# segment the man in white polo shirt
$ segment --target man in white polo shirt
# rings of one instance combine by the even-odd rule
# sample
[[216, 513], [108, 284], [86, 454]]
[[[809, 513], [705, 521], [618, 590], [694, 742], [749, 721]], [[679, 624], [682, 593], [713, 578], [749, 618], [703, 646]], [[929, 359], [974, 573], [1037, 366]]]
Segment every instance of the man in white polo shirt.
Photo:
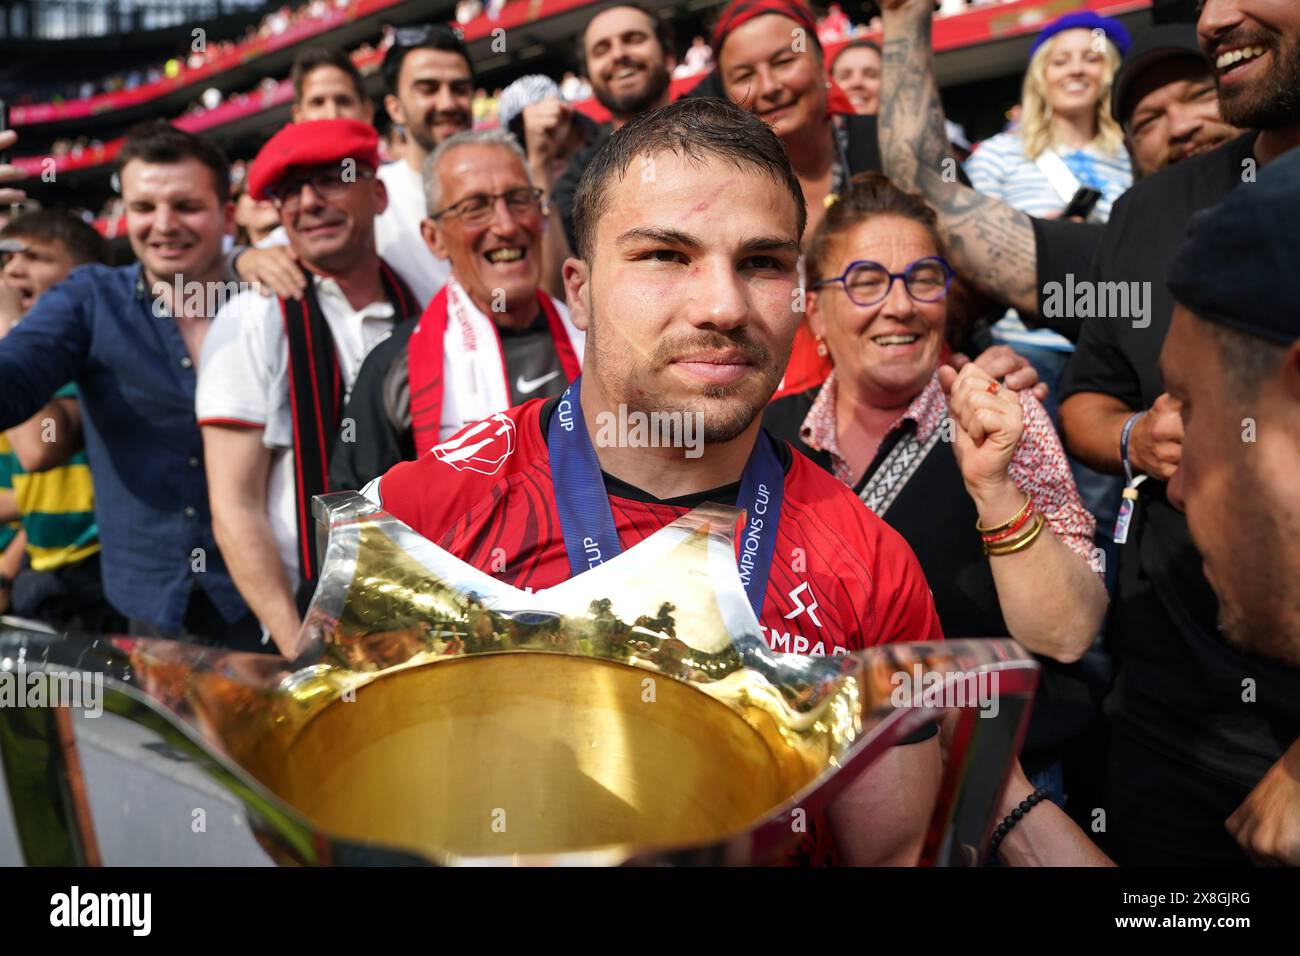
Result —
[[[420, 236], [426, 207], [421, 173], [423, 161], [442, 141], [473, 126], [471, 109], [474, 80], [468, 49], [454, 31], [444, 26], [427, 24], [399, 27], [381, 67], [388, 89], [384, 104], [391, 121], [405, 130], [407, 147], [403, 159], [380, 166], [376, 175], [386, 188], [389, 202], [375, 225], [376, 246], [385, 260], [408, 284], [422, 306], [427, 305], [446, 282], [451, 267], [432, 253]], [[359, 76], [345, 55], [323, 50], [301, 61], [310, 72], [301, 72], [304, 83], [295, 89], [295, 122], [334, 115], [371, 122], [370, 107]], [[277, 291], [296, 295], [304, 279], [296, 262], [277, 248], [287, 242], [281, 226], [258, 248], [239, 251], [233, 265], [244, 281], [257, 281]], [[353, 75], [358, 99], [320, 105], [307, 101], [306, 79], [322, 72], [337, 81], [341, 71]], [[324, 72], [320, 65], [336, 67]]]
[[316, 558], [311, 509], [311, 496], [328, 491], [329, 454], [343, 426], [343, 407], [367, 352], [390, 332], [396, 322], [420, 313], [414, 293], [376, 253], [375, 222], [388, 204], [387, 190], [374, 174], [378, 166], [378, 138], [373, 128], [354, 119], [331, 119], [288, 125], [268, 141], [249, 168], [251, 195], [276, 201], [292, 248], [310, 277], [302, 300], [267, 298], [252, 290], [240, 293], [218, 312], [202, 351], [195, 409], [203, 436], [215, 536], [238, 589], [280, 651], [292, 658], [300, 623], [301, 600], [314, 584]]

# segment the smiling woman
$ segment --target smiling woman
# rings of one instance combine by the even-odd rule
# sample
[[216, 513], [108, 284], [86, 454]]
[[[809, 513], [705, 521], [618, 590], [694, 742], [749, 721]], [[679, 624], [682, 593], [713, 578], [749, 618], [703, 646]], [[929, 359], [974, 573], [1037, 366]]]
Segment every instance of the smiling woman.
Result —
[[[806, 242], [816, 228], [828, 203], [847, 188], [851, 175], [881, 169], [874, 116], [858, 112], [848, 97], [827, 81], [824, 60], [812, 13], [801, 0], [733, 0], [719, 15], [712, 34], [719, 78], [727, 97], [768, 124], [785, 147], [807, 206], [807, 220], [801, 239]], [[830, 369], [824, 357], [817, 354], [805, 323], [797, 332], [780, 395], [821, 383]]]
[[1100, 578], [1091, 564], [1093, 520], [1079, 499], [1063, 450], [1042, 405], [1030, 393], [1010, 391], [973, 363], [958, 372], [941, 364], [951, 274], [936, 232], [936, 216], [919, 197], [902, 192], [880, 174], [865, 174], [830, 209], [807, 246], [810, 327], [833, 359], [834, 371], [823, 387], [777, 400], [765, 415], [765, 423], [856, 490], [862, 500], [901, 533], [918, 554], [948, 637], [1009, 634], [1034, 651], [1065, 662], [1076, 660], [1090, 644], [1106, 602]]
[[[1111, 112], [1111, 86], [1122, 55], [1130, 43], [1126, 30], [1117, 21], [1086, 11], [1065, 15], [1041, 30], [1034, 43], [1022, 88], [1020, 128], [997, 134], [981, 144], [965, 165], [972, 185], [983, 194], [1006, 202], [1017, 210], [1039, 218], [1058, 218], [1078, 198], [1091, 197], [1092, 205], [1074, 208], [1091, 222], [1106, 222], [1114, 202], [1132, 185], [1133, 175], [1121, 128]], [[1045, 328], [1029, 329], [1012, 309], [993, 328], [995, 342], [1012, 346], [1032, 362], [1054, 394], [1073, 344], [1064, 336]]]
[[735, 0], [718, 15], [713, 45], [717, 57], [719, 78], [728, 97], [767, 123], [785, 146], [800, 184], [809, 213], [806, 236], [815, 229], [826, 200], [843, 188], [851, 171], [838, 138], [830, 109], [822, 53], [811, 12], [796, 0], [767, 0], [761, 3]]

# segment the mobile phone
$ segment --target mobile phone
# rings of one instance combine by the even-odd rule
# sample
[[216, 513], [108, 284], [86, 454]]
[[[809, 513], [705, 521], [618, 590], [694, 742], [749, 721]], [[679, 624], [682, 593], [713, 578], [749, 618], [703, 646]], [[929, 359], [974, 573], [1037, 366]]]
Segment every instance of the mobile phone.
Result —
[[[8, 131], [8, 110], [7, 103], [2, 99], [0, 99], [0, 132]], [[0, 152], [0, 165], [9, 163], [9, 157], [7, 149]]]
[[1102, 196], [1100, 191], [1090, 187], [1080, 187], [1076, 192], [1063, 212], [1061, 218], [1066, 219], [1073, 217], [1084, 219], [1088, 217]]

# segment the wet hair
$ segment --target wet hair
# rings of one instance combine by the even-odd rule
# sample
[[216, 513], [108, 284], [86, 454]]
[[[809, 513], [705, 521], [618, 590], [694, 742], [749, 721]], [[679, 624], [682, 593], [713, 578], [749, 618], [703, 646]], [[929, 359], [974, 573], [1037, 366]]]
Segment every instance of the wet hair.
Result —
[[806, 206], [799, 181], [792, 170], [785, 148], [767, 124], [728, 100], [708, 97], [690, 97], [640, 115], [609, 137], [596, 153], [582, 175], [573, 200], [575, 251], [586, 262], [592, 261], [597, 224], [609, 207], [612, 182], [625, 176], [634, 160], [668, 152], [697, 163], [712, 158], [724, 159], [738, 169], [763, 173], [790, 192], [797, 209], [797, 235], [802, 235], [806, 222]]

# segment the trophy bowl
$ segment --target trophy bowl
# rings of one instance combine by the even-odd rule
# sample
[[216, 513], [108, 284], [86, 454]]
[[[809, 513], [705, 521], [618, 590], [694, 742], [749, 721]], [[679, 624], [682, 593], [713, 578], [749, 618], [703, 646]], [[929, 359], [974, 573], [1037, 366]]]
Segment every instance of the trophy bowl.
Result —
[[[750, 608], [734, 562], [737, 509], [706, 504], [610, 561], [543, 592], [520, 591], [458, 560], [360, 496], [346, 492], [316, 499], [323, 562], [293, 660], [159, 640], [48, 634], [19, 626], [0, 626], [0, 669], [98, 677], [104, 687], [104, 709], [150, 731], [240, 806], [248, 828], [272, 860], [284, 864], [392, 863], [475, 864], [761, 864], [801, 862], [827, 833], [829, 804], [887, 751], [952, 711], [958, 715], [920, 863], [975, 864], [989, 837], [1000, 792], [1023, 737], [1038, 665], [1009, 639], [884, 645], [848, 654], [809, 656], [771, 650]], [[0, 707], [0, 749], [21, 851], [27, 862], [98, 863], [97, 833], [113, 827], [110, 796], [84, 774], [66, 708], [52, 706], [17, 717]], [[53, 773], [30, 773], [42, 760]]]

